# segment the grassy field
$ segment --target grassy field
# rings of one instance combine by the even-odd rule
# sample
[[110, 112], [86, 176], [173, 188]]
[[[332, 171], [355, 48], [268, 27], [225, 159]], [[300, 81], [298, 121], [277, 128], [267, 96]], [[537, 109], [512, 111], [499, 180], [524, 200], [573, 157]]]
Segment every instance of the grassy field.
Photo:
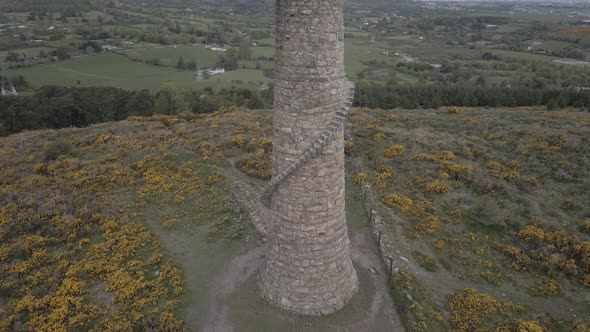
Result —
[[238, 63], [238, 67], [242, 69], [244, 65], [247, 69], [256, 69], [258, 65], [259, 69], [272, 69], [274, 66], [274, 61], [268, 60], [239, 60]]
[[[249, 85], [259, 85], [260, 82], [264, 82], [268, 83], [272, 80], [269, 78], [264, 76], [262, 70], [248, 69], [237, 69], [239, 70], [229, 71], [222, 75], [216, 75], [211, 77], [207, 82], [211, 84], [216, 84], [221, 85], [234, 82], [240, 85], [244, 84]], [[242, 82], [235, 82], [240, 80]]]
[[[176, 82], [180, 86], [186, 88], [211, 86], [216, 87], [228, 87], [232, 85], [247, 85], [254, 86], [271, 80], [262, 74], [262, 69], [273, 67], [273, 61], [259, 61], [261, 70], [256, 70], [256, 60], [240, 61], [239, 66], [245, 65], [247, 69], [241, 69], [214, 76], [203, 82], [195, 82], [194, 71], [180, 70], [175, 68], [178, 57], [182, 56], [186, 62], [192, 59], [199, 59], [202, 67], [214, 67], [219, 53], [201, 47], [183, 46], [174, 47], [153, 47], [120, 51], [127, 56], [110, 53], [106, 53], [92, 56], [84, 56], [51, 64], [45, 64], [11, 70], [11, 75], [23, 75], [33, 88], [38, 88], [44, 85], [87, 86], [112, 86], [127, 89], [148, 89], [154, 91], [158, 89], [162, 82], [169, 80]], [[393, 57], [382, 55], [384, 44], [356, 44], [360, 40], [347, 40], [345, 51], [345, 62], [347, 74], [351, 77], [356, 77], [358, 73], [370, 67], [360, 62], [372, 60], [389, 63], [393, 61]], [[253, 47], [253, 59], [259, 56], [270, 57], [274, 56], [274, 47]], [[126, 56], [133, 58], [159, 58], [163, 66], [155, 66], [129, 60]], [[402, 81], [413, 81], [414, 79], [406, 74], [400, 74]], [[38, 52], [38, 48], [27, 49], [28, 52]]]
[[388, 49], [386, 45], [378, 43], [371, 44], [368, 39], [358, 38], [353, 39], [345, 39], [345, 68], [346, 72], [349, 77], [357, 77], [360, 72], [370, 67], [369, 65], [362, 63], [373, 60], [379, 63], [384, 62], [388, 64], [392, 62], [392, 57], [386, 56], [381, 53], [385, 50], [383, 49]]
[[39, 65], [31, 67], [13, 70], [11, 73], [15, 75], [23, 75], [28, 82], [35, 88], [45, 85], [77, 86], [79, 81], [81, 86], [111, 86], [137, 90], [142, 89], [157, 90], [162, 82], [169, 80], [175, 81], [179, 86], [186, 87], [192, 86], [194, 81], [194, 73], [190, 71], [183, 71], [168, 67], [154, 66], [127, 60], [124, 56], [115, 54], [102, 54], [94, 56], [86, 56], [51, 64]]
[[48, 53], [53, 50], [51, 49], [53, 48], [45, 47], [29, 47], [31, 48], [14, 49], [16, 50], [6, 51], [0, 51], [0, 60], [4, 60], [9, 53], [14, 52], [20, 54], [24, 54], [27, 56], [38, 56], [41, 50], [43, 50], [47, 53]]
[[261, 57], [265, 57], [267, 58], [274, 57], [275, 51], [274, 47], [262, 46], [264, 47], [253, 47], [251, 48], [252, 52], [252, 58], [257, 59], [255, 58]]
[[527, 60], [532, 61], [540, 61], [549, 62], [559, 58], [540, 54], [536, 54], [527, 52], [522, 52], [506, 50], [491, 50], [490, 52], [496, 55], [503, 56], [515, 59]]
[[264, 82], [269, 82], [268, 78], [264, 77], [261, 70], [243, 69], [227, 72], [226, 74], [213, 76], [208, 80], [196, 83], [195, 72], [162, 66], [155, 66], [128, 60], [125, 56], [114, 54], [102, 54], [94, 56], [86, 56], [52, 64], [48, 64], [12, 70], [10, 75], [23, 75], [33, 88], [38, 88], [44, 85], [84, 86], [111, 86], [133, 90], [148, 89], [156, 92], [164, 81], [173, 81], [182, 88], [202, 88], [207, 86], [218, 87], [228, 87], [234, 84], [253, 87], [257, 86]]
[[[557, 57], [535, 54], [535, 50], [543, 49], [578, 58], [589, 54], [587, 34], [583, 27], [576, 27], [574, 18], [565, 16], [563, 8], [546, 15], [540, 14], [546, 9], [538, 7], [539, 13], [507, 12], [505, 7], [486, 6], [466, 7], [461, 13], [462, 21], [456, 13], [445, 11], [418, 11], [391, 19], [394, 9], [350, 8], [345, 27], [345, 72], [350, 79], [366, 79], [382, 83], [392, 80], [402, 84], [431, 83], [446, 83], [469, 84], [483, 77], [487, 87], [505, 83], [511, 86], [527, 86], [538, 84], [551, 88], [588, 86], [587, 69], [569, 69], [553, 62]], [[268, 82], [256, 68], [270, 70], [273, 65], [274, 46], [252, 47], [252, 60], [239, 60], [237, 68], [249, 70], [219, 76], [208, 82], [195, 83], [190, 73], [171, 70], [182, 55], [185, 63], [198, 60], [203, 68], [214, 67], [221, 53], [183, 43], [208, 41], [236, 48], [242, 37], [266, 45], [273, 45], [273, 12], [269, 11], [239, 13], [213, 7], [185, 9], [169, 7], [163, 10], [146, 7], [134, 9], [132, 5], [106, 14], [96, 10], [82, 14], [90, 19], [95, 33], [102, 29], [111, 34], [110, 38], [96, 40], [101, 43], [135, 42], [129, 49], [118, 51], [131, 59], [140, 61], [157, 59], [164, 68], [147, 66], [107, 55], [85, 60], [78, 59], [55, 64], [15, 70], [15, 74], [23, 74], [33, 88], [48, 84], [117, 86], [123, 88], [156, 90], [163, 80], [171, 80], [186, 88], [207, 86], [222, 87], [243, 85], [245, 81]], [[65, 38], [45, 42], [47, 50], [65, 46], [76, 56], [75, 46], [84, 42], [88, 36], [75, 34], [82, 23], [72, 17], [68, 22], [55, 23], [57, 28], [68, 27], [69, 31]], [[486, 18], [499, 23], [496, 28], [486, 29], [472, 23]], [[40, 21], [36, 23], [30, 21], [27, 26], [45, 31], [50, 22]], [[162, 40], [179, 45], [160, 45], [136, 41], [141, 40]], [[7, 14], [17, 22], [26, 19], [27, 13]], [[205, 33], [217, 30], [223, 35], [217, 42], [213, 36], [205, 38]], [[159, 35], [161, 39], [140, 37], [138, 33], [145, 31]], [[97, 17], [115, 21], [99, 28]], [[36, 55], [40, 48], [22, 49], [26, 55]], [[441, 68], [428, 67], [428, 64], [448, 65]], [[43, 39], [51, 38], [48, 32], [38, 36]], [[2, 51], [0, 57], [5, 57], [8, 52]], [[263, 35], [254, 32], [266, 31]], [[405, 61], [414, 63], [405, 66]]]
[[196, 47], [184, 45], [178, 46], [164, 46], [142, 49], [127, 50], [120, 52], [132, 58], [141, 59], [152, 59], [156, 58], [160, 60], [160, 64], [165, 66], [176, 67], [179, 57], [183, 57], [185, 63], [191, 60], [200, 62], [201, 68], [209, 68], [214, 67], [221, 52], [212, 51], [203, 47]]
[[[408, 314], [417, 325], [421, 321], [440, 326], [440, 330], [470, 331], [478, 328], [493, 330], [503, 322], [512, 326], [518, 325], [517, 321], [531, 321], [549, 331], [573, 331], [577, 320], [590, 320], [587, 295], [590, 284], [590, 243], [589, 172], [590, 114], [573, 111], [547, 112], [531, 108], [515, 110], [454, 109], [426, 112], [400, 110], [388, 111], [357, 110], [351, 118], [354, 137], [351, 152], [352, 176], [359, 182], [370, 183], [375, 199], [381, 202], [380, 213], [389, 223], [391, 238], [401, 256], [408, 258], [398, 279], [404, 291], [412, 295], [416, 304], [408, 303]], [[522, 307], [504, 314], [467, 313], [457, 308], [471, 301], [478, 302], [486, 297], [462, 291], [467, 288]], [[451, 319], [443, 325], [435, 316], [438, 309]], [[465, 296], [458, 304], [451, 300]]]

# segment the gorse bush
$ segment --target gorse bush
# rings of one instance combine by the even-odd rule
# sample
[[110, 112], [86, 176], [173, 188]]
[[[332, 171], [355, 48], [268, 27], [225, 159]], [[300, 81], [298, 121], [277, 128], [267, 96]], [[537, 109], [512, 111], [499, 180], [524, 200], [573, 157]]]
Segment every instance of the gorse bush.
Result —
[[498, 314], [503, 315], [507, 315], [515, 311], [522, 311], [524, 308], [509, 302], [501, 302], [495, 299], [488, 294], [480, 293], [473, 289], [467, 288], [459, 291], [451, 296], [450, 306], [451, 312], [451, 316], [450, 321], [455, 331], [471, 331], [484, 330], [485, 322]]
[[542, 332], [546, 331], [538, 322], [534, 321], [507, 321], [502, 323], [496, 327], [496, 332], [510, 332], [514, 331], [531, 332]]
[[241, 159], [236, 162], [236, 167], [249, 176], [266, 180], [270, 179], [272, 175], [272, 163], [270, 159], [262, 157], [255, 156], [251, 156], [246, 158]]
[[382, 200], [383, 202], [386, 206], [396, 208], [405, 213], [409, 212], [412, 208], [413, 204], [413, 200], [408, 197], [403, 195], [393, 194], [389, 194], [384, 196]]
[[429, 183], [425, 186], [425, 190], [426, 192], [439, 193], [445, 193], [449, 191], [448, 187], [444, 182], [440, 181], [435, 181], [430, 183]]
[[541, 296], [556, 296], [560, 294], [561, 290], [559, 285], [556, 281], [546, 277], [542, 277], [537, 283], [534, 287], [529, 288], [529, 292], [534, 295]]
[[385, 150], [384, 154], [385, 158], [392, 159], [399, 156], [403, 155], [404, 151], [404, 147], [400, 145], [396, 144], [394, 144]]
[[58, 139], [49, 145], [44, 152], [44, 159], [48, 161], [57, 159], [59, 156], [66, 155], [73, 155], [74, 151], [72, 145], [67, 141], [62, 139]]
[[354, 180], [354, 184], [356, 185], [360, 185], [364, 183], [367, 179], [368, 176], [367, 175], [365, 172], [360, 172], [355, 176]]

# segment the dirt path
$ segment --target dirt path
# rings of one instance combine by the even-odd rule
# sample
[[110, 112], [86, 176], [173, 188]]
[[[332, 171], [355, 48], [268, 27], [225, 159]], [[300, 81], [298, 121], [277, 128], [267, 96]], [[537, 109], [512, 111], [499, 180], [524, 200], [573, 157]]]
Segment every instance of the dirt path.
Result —
[[[203, 324], [211, 321], [208, 316], [222, 317], [214, 322], [223, 325], [224, 306], [220, 305], [223, 299], [221, 295], [218, 299], [210, 294], [220, 290], [222, 295], [227, 293], [227, 288], [235, 284], [226, 278], [220, 281], [224, 275], [233, 276], [239, 281], [239, 273], [232, 270], [234, 268], [239, 271], [244, 265], [252, 262], [252, 254], [248, 254], [251, 248], [256, 247], [256, 240], [247, 242], [225, 239], [211, 239], [208, 233], [208, 226], [188, 223], [182, 223], [171, 229], [166, 230], [161, 227], [154, 207], [148, 207], [144, 212], [146, 222], [151, 229], [159, 236], [160, 240], [166, 248], [169, 255], [181, 266], [185, 283], [185, 291], [182, 299], [184, 320], [191, 331], [200, 331]], [[244, 264], [239, 264], [242, 260]]]
[[234, 331], [237, 329], [231, 319], [230, 310], [228, 303], [228, 298], [232, 293], [246, 282], [258, 269], [262, 262], [264, 255], [264, 246], [257, 246], [249, 249], [235, 257], [225, 265], [223, 270], [212, 284], [208, 299], [208, 309], [203, 316], [202, 321], [201, 330], [205, 332], [230, 331]]
[[[184, 301], [185, 321], [192, 331], [218, 332], [245, 331], [273, 331], [277, 330], [292, 331], [404, 331], [402, 323], [397, 313], [388, 289], [386, 274], [382, 267], [376, 246], [370, 234], [366, 219], [359, 220], [359, 214], [365, 217], [361, 210], [352, 208], [352, 212], [347, 210], [348, 220], [354, 224], [349, 225], [352, 258], [359, 275], [361, 290], [342, 311], [325, 317], [309, 317], [294, 315], [270, 306], [258, 296], [255, 283], [255, 273], [263, 262], [264, 252], [264, 243], [259, 236], [247, 243], [238, 241], [208, 241], [205, 228], [198, 225], [182, 225], [170, 230], [163, 230], [155, 218], [155, 211], [146, 210], [145, 214], [148, 224], [157, 233], [169, 252], [182, 267], [186, 285]], [[254, 192], [260, 189], [258, 181], [250, 179], [235, 169], [228, 169], [224, 172], [231, 174], [225, 178], [234, 185], [246, 185]]]
[[296, 315], [274, 308], [259, 298], [256, 288], [254, 273], [262, 262], [263, 252], [260, 246], [236, 257], [218, 277], [219, 283], [227, 288], [220, 292], [212, 291], [210, 298], [211, 310], [218, 313], [209, 315], [203, 331], [225, 332], [240, 331], [326, 331], [404, 331], [402, 322], [397, 313], [388, 289], [386, 274], [376, 253], [376, 247], [370, 234], [365, 231], [351, 231], [351, 255], [359, 276], [361, 290], [344, 309], [334, 314], [323, 317], [309, 317]]
[[357, 232], [351, 235], [351, 255], [358, 268], [362, 268], [371, 272], [370, 276], [372, 284], [375, 288], [374, 295], [365, 320], [357, 323], [353, 330], [364, 330], [377, 331], [376, 320], [380, 313], [387, 321], [392, 329], [388, 331], [403, 331], [404, 329], [401, 319], [397, 313], [392, 297], [388, 288], [388, 281], [380, 260], [376, 252], [376, 247], [372, 238], [368, 232]]

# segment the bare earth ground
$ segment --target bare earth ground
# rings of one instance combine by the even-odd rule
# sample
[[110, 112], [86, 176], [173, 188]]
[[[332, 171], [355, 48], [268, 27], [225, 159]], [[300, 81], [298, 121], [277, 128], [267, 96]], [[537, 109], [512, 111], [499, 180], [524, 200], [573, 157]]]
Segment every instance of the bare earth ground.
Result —
[[[252, 231], [247, 241], [212, 240], [208, 239], [201, 225], [184, 225], [172, 230], [162, 230], [158, 223], [149, 220], [149, 211], [145, 213], [149, 224], [158, 235], [170, 253], [182, 266], [186, 283], [185, 308], [185, 320], [191, 330], [216, 332], [233, 331], [404, 331], [403, 325], [397, 313], [387, 285], [387, 277], [377, 253], [377, 248], [369, 232], [369, 227], [360, 201], [351, 196], [347, 198], [347, 218], [351, 243], [351, 252], [361, 285], [360, 290], [346, 307], [337, 313], [323, 317], [308, 317], [295, 315], [275, 308], [264, 302], [258, 295], [256, 288], [256, 273], [264, 257], [264, 243], [261, 237]], [[228, 177], [229, 182], [241, 181], [256, 186], [256, 180], [252, 180], [237, 172], [230, 172], [235, 175]]]

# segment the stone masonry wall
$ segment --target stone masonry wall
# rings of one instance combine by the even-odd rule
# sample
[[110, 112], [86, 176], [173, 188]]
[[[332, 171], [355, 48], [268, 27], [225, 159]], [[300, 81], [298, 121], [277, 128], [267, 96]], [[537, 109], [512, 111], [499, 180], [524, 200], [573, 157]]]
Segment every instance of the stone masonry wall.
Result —
[[377, 242], [379, 253], [385, 268], [391, 278], [392, 273], [399, 271], [400, 264], [399, 259], [404, 260], [406, 259], [400, 256], [399, 257], [399, 252], [395, 247], [393, 241], [389, 235], [391, 232], [385, 220], [377, 212], [378, 203], [373, 194], [370, 185], [366, 184], [361, 187], [362, 202], [371, 227], [372, 233]]
[[[324, 149], [323, 154], [303, 165], [277, 187], [271, 198], [270, 205], [272, 211], [268, 228], [268, 245], [265, 262], [259, 277], [259, 286], [262, 296], [274, 305], [300, 314], [317, 315], [332, 313], [343, 307], [358, 289], [358, 280], [350, 256], [345, 214], [345, 200], [343, 134], [340, 130]], [[320, 135], [334, 116], [343, 96], [344, 75], [343, 50], [343, 0], [313, 0], [303, 1], [277, 0], [277, 12], [273, 131], [273, 174], [277, 174], [289, 167]]]

